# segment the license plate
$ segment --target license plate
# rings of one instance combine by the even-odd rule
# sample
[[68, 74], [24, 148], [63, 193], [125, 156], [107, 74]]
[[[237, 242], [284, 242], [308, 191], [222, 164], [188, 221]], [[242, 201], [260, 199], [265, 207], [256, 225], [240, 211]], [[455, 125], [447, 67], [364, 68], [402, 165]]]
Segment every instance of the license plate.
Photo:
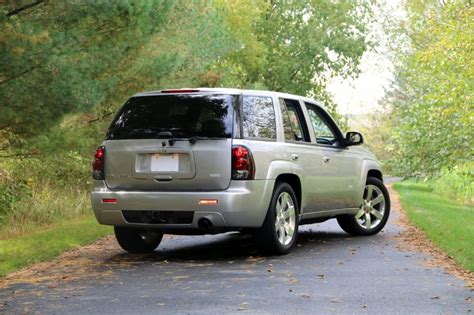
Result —
[[175, 172], [179, 171], [179, 154], [153, 154], [151, 157], [151, 171], [154, 172]]

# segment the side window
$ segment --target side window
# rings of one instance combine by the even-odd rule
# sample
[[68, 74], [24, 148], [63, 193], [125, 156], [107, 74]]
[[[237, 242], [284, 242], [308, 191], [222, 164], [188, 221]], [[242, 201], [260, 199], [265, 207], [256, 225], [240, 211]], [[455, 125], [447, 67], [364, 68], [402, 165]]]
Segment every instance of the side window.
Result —
[[310, 140], [309, 135], [302, 111], [299, 102], [294, 100], [280, 99], [280, 105], [282, 112], [283, 124], [284, 128], [285, 140], [290, 141], [296, 141], [309, 142]]
[[337, 138], [335, 134], [330, 127], [322, 117], [318, 110], [316, 106], [311, 104], [305, 103], [315, 135], [316, 143], [320, 144], [329, 145], [333, 145], [337, 143]]
[[243, 133], [244, 138], [251, 138], [276, 139], [276, 129], [274, 107], [271, 97], [253, 96], [243, 96]]

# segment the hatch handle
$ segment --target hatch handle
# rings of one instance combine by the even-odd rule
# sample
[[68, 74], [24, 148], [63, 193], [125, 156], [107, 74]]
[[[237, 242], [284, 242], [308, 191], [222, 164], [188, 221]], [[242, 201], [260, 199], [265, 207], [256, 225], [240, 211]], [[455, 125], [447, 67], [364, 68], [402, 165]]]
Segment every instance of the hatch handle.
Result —
[[161, 182], [165, 182], [170, 181], [173, 179], [172, 176], [168, 175], [157, 175], [159, 176], [155, 176], [155, 181]]

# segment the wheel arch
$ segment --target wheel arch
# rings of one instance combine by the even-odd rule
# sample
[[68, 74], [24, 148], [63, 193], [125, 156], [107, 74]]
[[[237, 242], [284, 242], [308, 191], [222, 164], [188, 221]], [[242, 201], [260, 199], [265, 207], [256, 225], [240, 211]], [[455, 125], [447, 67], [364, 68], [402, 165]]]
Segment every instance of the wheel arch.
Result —
[[355, 193], [354, 197], [357, 202], [354, 204], [360, 205], [362, 201], [362, 198], [367, 180], [370, 177], [374, 177], [379, 179], [383, 181], [383, 176], [380, 163], [378, 161], [370, 159], [364, 159], [362, 163], [358, 185], [354, 191]]
[[381, 180], [383, 183], [383, 177], [382, 173], [380, 169], [369, 169], [367, 173], [366, 181], [369, 177], [374, 177]]
[[301, 181], [298, 175], [291, 173], [285, 173], [278, 175], [275, 181], [275, 185], [279, 182], [284, 182], [290, 185], [295, 193], [297, 200], [298, 204], [298, 208], [301, 210], [302, 190]]

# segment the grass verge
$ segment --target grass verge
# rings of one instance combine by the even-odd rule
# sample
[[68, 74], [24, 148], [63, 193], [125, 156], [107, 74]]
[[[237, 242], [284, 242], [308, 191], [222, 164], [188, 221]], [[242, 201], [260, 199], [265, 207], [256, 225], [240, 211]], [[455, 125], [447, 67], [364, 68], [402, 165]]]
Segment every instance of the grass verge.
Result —
[[51, 227], [41, 228], [34, 232], [28, 234], [5, 239], [0, 239], [0, 277], [26, 266], [53, 258], [62, 252], [69, 249], [92, 242], [99, 238], [112, 233], [111, 227], [99, 225], [96, 221], [93, 215], [86, 215], [78, 218], [60, 221]]
[[461, 265], [470, 271], [474, 271], [474, 248], [473, 244], [474, 228], [474, 208], [471, 206], [464, 206], [450, 199], [434, 193], [428, 184], [414, 182], [412, 181], [406, 181], [393, 184], [394, 189], [399, 193], [402, 206], [406, 212], [411, 222], [421, 229], [433, 242]]

